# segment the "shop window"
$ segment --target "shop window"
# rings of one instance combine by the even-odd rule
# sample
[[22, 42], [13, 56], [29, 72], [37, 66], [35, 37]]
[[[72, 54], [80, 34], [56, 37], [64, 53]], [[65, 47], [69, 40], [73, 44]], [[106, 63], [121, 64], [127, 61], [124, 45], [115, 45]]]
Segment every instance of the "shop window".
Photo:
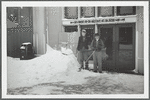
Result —
[[77, 31], [77, 26], [66, 26], [64, 28], [66, 33], [67, 32], [75, 32], [76, 31], [77, 33], [78, 29]]
[[12, 22], [18, 23], [18, 18], [19, 20], [18, 16], [19, 10], [18, 12], [18, 7], [7, 7], [7, 19]]
[[114, 16], [114, 7], [113, 7], [107, 6], [109, 7], [98, 7], [98, 16], [105, 17], [110, 16]]
[[21, 12], [20, 11], [21, 15], [21, 23], [20, 23], [22, 27], [30, 27], [29, 22], [30, 24], [29, 20], [30, 22], [30, 12], [31, 8], [29, 7], [24, 7], [20, 10]]
[[68, 19], [77, 19], [78, 17], [78, 7], [65, 7], [65, 18]]
[[135, 15], [136, 13], [136, 7], [134, 6], [120, 6], [122, 7], [117, 7], [117, 15]]
[[19, 7], [7, 7], [7, 20], [10, 22], [15, 24], [16, 25], [18, 26], [16, 27], [30, 27], [31, 25], [32, 20], [31, 22], [32, 19], [31, 18], [32, 13], [31, 15], [32, 9], [31, 7], [21, 7], [23, 8]]
[[95, 7], [81, 7], [81, 18], [84, 17], [82, 18], [95, 17]]

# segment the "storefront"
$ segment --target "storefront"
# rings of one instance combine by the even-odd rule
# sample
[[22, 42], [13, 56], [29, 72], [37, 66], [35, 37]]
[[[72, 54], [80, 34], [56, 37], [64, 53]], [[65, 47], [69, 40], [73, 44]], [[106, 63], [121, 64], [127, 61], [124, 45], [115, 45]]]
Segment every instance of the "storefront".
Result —
[[[76, 34], [79, 34], [76, 36], [80, 36], [80, 31], [84, 28], [87, 32], [88, 38], [90, 42], [92, 41], [94, 33], [99, 33], [105, 44], [106, 48], [106, 54], [108, 55], [108, 59], [107, 60], [103, 62], [103, 67], [104, 66], [108, 69], [115, 68], [132, 70], [137, 69], [138, 60], [137, 58], [138, 54], [138, 50], [135, 48], [139, 48], [141, 46], [135, 41], [139, 40], [137, 35], [139, 23], [141, 24], [143, 22], [139, 22], [138, 15], [138, 10], [144, 9], [141, 7], [128, 7], [124, 6], [126, 7], [71, 7], [66, 7], [63, 9], [65, 13], [63, 17], [62, 22], [63, 28], [69, 28], [73, 27], [78, 29], [71, 30], [70, 28], [70, 32], [77, 30]], [[71, 13], [72, 11], [76, 11], [76, 13]], [[75, 45], [78, 42], [76, 41]], [[142, 31], [144, 30], [139, 30]]]
[[[33, 35], [28, 37], [25, 34], [25, 38], [26, 36], [28, 40], [33, 41], [33, 44], [34, 50], [37, 55], [41, 55], [46, 53], [46, 44], [50, 45], [52, 48], [56, 48], [60, 47], [61, 42], [68, 42], [71, 49], [73, 50], [74, 54], [76, 54], [76, 49], [78, 41], [78, 39], [81, 33], [81, 30], [84, 29], [87, 31], [88, 38], [90, 42], [92, 41], [94, 33], [98, 33], [102, 36], [101, 37], [105, 43], [106, 48], [106, 52], [109, 57], [103, 64], [103, 66], [107, 66], [105, 67], [110, 68], [118, 67], [124, 69], [131, 69], [131, 70], [135, 69], [137, 72], [144, 73], [144, 57], [143, 46], [144, 42], [143, 35], [144, 37], [143, 12], [143, 6], [138, 6], [134, 7], [130, 6], [122, 6], [124, 7], [112, 6], [100, 7], [94, 6], [96, 7], [33, 7], [32, 9], [31, 16], [33, 13], [32, 20], [33, 24], [30, 28], [34, 27], [33, 28], [33, 32], [28, 31], [26, 34], [28, 34]], [[10, 43], [9, 41], [8, 46], [9, 48], [12, 46], [9, 46], [11, 42]], [[11, 51], [15, 49], [13, 49], [8, 49]], [[21, 15], [19, 18], [21, 19]], [[17, 29], [21, 29], [20, 27]], [[12, 29], [16, 29], [18, 28], [14, 28]], [[24, 33], [20, 34], [21, 35]], [[9, 34], [8, 37], [10, 36]], [[20, 43], [18, 46], [19, 47]]]

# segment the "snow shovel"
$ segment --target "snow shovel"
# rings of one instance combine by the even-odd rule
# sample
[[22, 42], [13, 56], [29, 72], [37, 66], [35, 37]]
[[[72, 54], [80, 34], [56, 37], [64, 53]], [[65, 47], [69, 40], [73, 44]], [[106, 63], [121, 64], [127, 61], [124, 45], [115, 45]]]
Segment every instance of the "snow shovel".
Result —
[[93, 53], [88, 57], [88, 59], [83, 62], [84, 69], [85, 68], [87, 67], [85, 65], [86, 63], [91, 57], [94, 53], [96, 51], [91, 52]]

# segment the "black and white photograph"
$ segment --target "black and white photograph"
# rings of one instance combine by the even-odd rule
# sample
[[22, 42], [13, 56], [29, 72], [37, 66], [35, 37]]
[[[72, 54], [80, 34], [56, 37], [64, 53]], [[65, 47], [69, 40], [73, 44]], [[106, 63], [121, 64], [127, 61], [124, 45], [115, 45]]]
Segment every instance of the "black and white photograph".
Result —
[[148, 58], [149, 54], [148, 52], [149, 42], [149, 12], [148, 1], [74, 1], [10, 1], [1, 1], [2, 9], [2, 59], [2, 98], [148, 98], [149, 92], [149, 62]]

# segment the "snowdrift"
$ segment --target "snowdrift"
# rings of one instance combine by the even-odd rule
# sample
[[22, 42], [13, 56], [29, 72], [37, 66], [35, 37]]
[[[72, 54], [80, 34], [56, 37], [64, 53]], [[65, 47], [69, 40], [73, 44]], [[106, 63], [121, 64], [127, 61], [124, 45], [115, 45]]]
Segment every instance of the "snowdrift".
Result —
[[59, 73], [66, 72], [64, 73], [68, 74], [67, 72], [71, 70], [72, 71], [77, 71], [79, 67], [79, 65], [76, 58], [72, 52], [71, 50], [67, 50], [66, 53], [67, 54], [68, 52], [68, 55], [64, 55], [59, 51], [53, 49], [47, 45], [47, 50], [46, 54], [43, 55], [39, 57], [29, 60], [22, 60], [9, 57], [8, 56], [7, 63], [8, 61], [7, 70], [7, 87], [10, 88], [25, 87], [34, 85], [46, 82], [49, 82], [53, 77]]

